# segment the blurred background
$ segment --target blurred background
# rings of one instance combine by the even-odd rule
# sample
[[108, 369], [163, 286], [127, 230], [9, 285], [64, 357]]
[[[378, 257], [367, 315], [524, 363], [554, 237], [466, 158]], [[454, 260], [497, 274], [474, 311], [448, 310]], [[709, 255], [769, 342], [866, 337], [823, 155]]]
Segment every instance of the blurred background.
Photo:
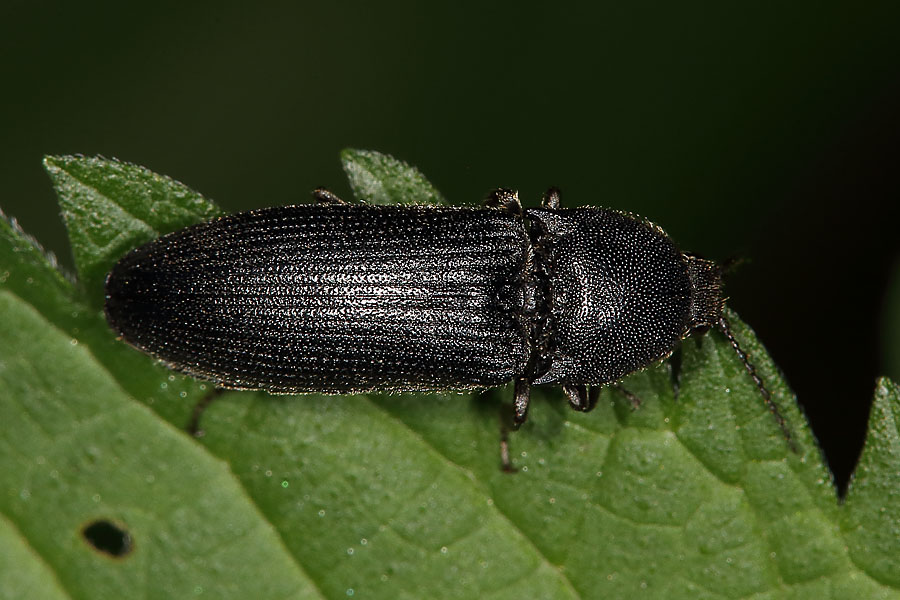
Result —
[[42, 154], [98, 154], [134, 162], [182, 181], [220, 203], [228, 211], [305, 201], [318, 184], [350, 196], [337, 156], [344, 146], [380, 150], [417, 165], [453, 203], [476, 203], [495, 186], [517, 187], [525, 204], [536, 205], [546, 186], [561, 186], [565, 205], [593, 204], [641, 213], [663, 226], [683, 248], [717, 260], [739, 257], [747, 260], [728, 280], [729, 304], [758, 332], [798, 395], [840, 484], [844, 484], [860, 452], [876, 375], [900, 371], [900, 236], [898, 232], [900, 113], [900, 8], [893, 2], [702, 3], [354, 2], [281, 3], [159, 2], [145, 4], [6, 1], [0, 9], [0, 206], [70, 266], [72, 262], [50, 184], [41, 167]]

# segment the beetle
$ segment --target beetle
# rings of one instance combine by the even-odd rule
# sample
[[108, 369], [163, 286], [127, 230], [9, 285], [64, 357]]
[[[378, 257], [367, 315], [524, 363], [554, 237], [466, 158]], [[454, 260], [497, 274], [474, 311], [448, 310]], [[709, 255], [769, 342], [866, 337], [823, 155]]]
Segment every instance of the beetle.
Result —
[[223, 217], [167, 234], [128, 253], [116, 264], [106, 279], [105, 315], [120, 338], [177, 370], [231, 389], [259, 389], [275, 394], [480, 389], [514, 382], [514, 426], [526, 421], [532, 385], [559, 384], [573, 409], [589, 412], [596, 404], [600, 388], [668, 357], [685, 337], [714, 328], [724, 332], [789, 442], [789, 430], [756, 370], [736, 340], [723, 313], [722, 270], [715, 262], [681, 251], [660, 227], [636, 215], [597, 207], [561, 208], [559, 190], [551, 187], [539, 208], [523, 209], [516, 192], [499, 188], [479, 207], [351, 205], [323, 188], [312, 192], [318, 203], [254, 210]]

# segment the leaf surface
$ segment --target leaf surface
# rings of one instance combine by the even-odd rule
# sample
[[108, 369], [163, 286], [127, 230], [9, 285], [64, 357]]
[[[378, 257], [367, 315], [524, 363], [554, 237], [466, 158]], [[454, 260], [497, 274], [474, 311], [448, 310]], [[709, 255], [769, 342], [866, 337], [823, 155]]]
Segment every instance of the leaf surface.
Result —
[[220, 214], [215, 205], [181, 183], [138, 166], [114, 160], [68, 156], [45, 157], [44, 165], [56, 188], [63, 217], [67, 227], [79, 278], [92, 305], [102, 305], [102, 285], [110, 268], [126, 251], [163, 234]]
[[[184, 597], [211, 590], [216, 597], [319, 597], [318, 591], [284, 547], [277, 532], [260, 515], [226, 465], [128, 396], [89, 352], [68, 335], [55, 328], [32, 307], [7, 290], [0, 290], [0, 347], [17, 349], [4, 354], [0, 363], [3, 429], [0, 439], [0, 471], [3, 489], [0, 505], [7, 532], [29, 571], [50, 571], [68, 597], [89, 598], [145, 596], [160, 598]], [[95, 549], [83, 536], [84, 528], [99, 520], [121, 524], [135, 542], [130, 554], [116, 558]], [[8, 563], [8, 572], [17, 573], [19, 566]]]

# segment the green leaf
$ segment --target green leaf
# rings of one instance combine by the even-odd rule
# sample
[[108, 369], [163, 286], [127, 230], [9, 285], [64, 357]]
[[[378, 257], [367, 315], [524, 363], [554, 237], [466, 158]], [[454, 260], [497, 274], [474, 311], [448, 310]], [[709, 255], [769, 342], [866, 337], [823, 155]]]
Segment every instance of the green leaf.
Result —
[[869, 422], [869, 431], [866, 443], [847, 493], [842, 524], [852, 560], [876, 580], [896, 588], [900, 588], [900, 554], [897, 549], [900, 538], [900, 487], [898, 481], [900, 470], [900, 387], [883, 377], [878, 383]]
[[[88, 598], [148, 596], [184, 597], [206, 591], [214, 597], [318, 597], [317, 590], [283, 546], [276, 532], [264, 521], [226, 466], [128, 396], [88, 351], [53, 326], [32, 307], [7, 290], [0, 290], [0, 347], [8, 349], [0, 362], [0, 387], [3, 391], [3, 432], [0, 441], [0, 471], [3, 488], [0, 511], [16, 530], [8, 532], [22, 548], [28, 571], [50, 570], [68, 596]], [[98, 519], [122, 523], [134, 541], [133, 552], [117, 560], [92, 548], [81, 533], [85, 526]]]
[[[558, 389], [536, 393], [528, 424], [509, 437], [517, 475], [499, 470], [500, 404], [511, 396], [510, 388], [482, 395], [434, 394], [278, 397], [257, 393], [226, 393], [205, 412], [201, 445], [179, 430], [203, 386], [172, 374], [113, 339], [84, 291], [60, 275], [51, 261], [10, 223], [0, 222], [0, 485], [0, 532], [15, 559], [0, 560], [0, 579], [13, 569], [23, 584], [40, 577], [51, 594], [97, 598], [130, 595], [165, 597], [200, 592], [211, 597], [265, 596], [490, 598], [900, 598], [900, 451], [898, 387], [885, 380], [879, 384], [866, 449], [845, 503], [841, 503], [797, 402], [753, 333], [730, 311], [734, 332], [766, 381], [791, 428], [800, 452], [793, 454], [729, 344], [717, 332], [685, 342], [677, 398], [668, 362], [631, 376], [622, 384], [643, 401], [636, 411], [619, 392], [606, 390], [590, 415], [569, 411]], [[116, 559], [97, 553], [80, 535], [84, 524], [100, 517], [125, 526], [135, 541], [132, 554]], [[123, 220], [117, 235], [137, 240], [145, 227], [163, 230], [166, 217], [138, 207], [140, 194], [113, 200], [147, 219]], [[382, 184], [402, 176], [409, 167], [383, 156]], [[86, 162], [81, 177], [103, 188], [103, 162], [95, 173]], [[105, 252], [99, 247], [82, 260], [99, 264]], [[70, 230], [85, 229], [74, 209]]]
[[22, 535], [8, 519], [0, 516], [0, 547], [4, 548], [0, 556], [0, 579], [3, 583], [2, 590], [2, 598], [40, 598], [46, 600], [64, 599], [68, 597], [56, 578], [54, 573], [26, 542]]
[[[43, 251], [37, 243], [22, 232], [13, 220], [8, 220], [0, 211], [0, 289], [6, 289], [34, 307], [57, 328], [65, 332], [92, 352], [129, 393], [148, 405], [177, 426], [187, 423], [192, 411], [192, 404], [207, 393], [206, 385], [180, 375], [175, 375], [160, 365], [147, 360], [146, 356], [117, 342], [113, 333], [108, 327], [100, 310], [91, 306], [82, 290], [59, 271], [54, 258]], [[126, 221], [132, 229], [120, 232], [120, 236], [138, 239], [145, 226], [140, 221]], [[166, 215], [160, 215], [153, 226], [163, 229], [171, 219]], [[202, 220], [208, 209], [201, 205], [191, 220], [196, 221]], [[135, 167], [133, 172], [141, 179], [147, 171]], [[108, 161], [95, 161], [101, 172]], [[176, 194], [179, 184], [172, 183], [174, 188], [166, 193]], [[127, 187], [134, 190], [140, 180]], [[98, 292], [102, 296], [102, 280]], [[71, 159], [89, 161], [95, 159]], [[158, 180], [166, 179], [153, 175]]]
[[79, 277], [93, 307], [102, 305], [102, 287], [106, 274], [118, 258], [128, 250], [157, 237], [201, 220], [205, 220], [221, 214], [216, 206], [196, 192], [167, 177], [155, 174], [142, 167], [113, 160], [72, 156], [47, 156], [44, 165], [54, 184], [67, 228]]
[[388, 155], [374, 151], [350, 149], [346, 149], [341, 152], [342, 164], [356, 198], [371, 204], [442, 204], [446, 203], [442, 195], [431, 184], [418, 169]]

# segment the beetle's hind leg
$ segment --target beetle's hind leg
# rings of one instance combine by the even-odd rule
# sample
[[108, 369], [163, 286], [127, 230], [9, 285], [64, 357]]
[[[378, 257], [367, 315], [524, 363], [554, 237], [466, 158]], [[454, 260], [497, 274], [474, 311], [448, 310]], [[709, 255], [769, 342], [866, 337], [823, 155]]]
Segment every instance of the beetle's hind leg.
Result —
[[314, 200], [320, 203], [327, 204], [350, 204], [345, 201], [336, 194], [323, 187], [319, 187], [314, 189], [311, 194]]
[[200, 422], [203, 415], [210, 404], [218, 398], [225, 392], [225, 388], [214, 388], [205, 395], [195, 404], [189, 421], [186, 427], [187, 432], [193, 437], [198, 438], [202, 437], [206, 434], [200, 426]]

